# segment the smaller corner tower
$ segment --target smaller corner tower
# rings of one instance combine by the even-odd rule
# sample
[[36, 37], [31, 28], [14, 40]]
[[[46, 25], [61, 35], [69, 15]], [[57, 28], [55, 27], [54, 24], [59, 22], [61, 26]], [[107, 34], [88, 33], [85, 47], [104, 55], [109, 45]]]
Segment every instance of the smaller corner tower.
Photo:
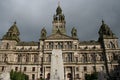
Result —
[[47, 35], [47, 31], [46, 31], [45, 27], [41, 30], [41, 34], [40, 38], [41, 40], [45, 40]]
[[66, 34], [65, 23], [66, 25], [65, 17], [63, 13], [62, 14], [62, 10], [60, 6], [60, 3], [58, 3], [58, 6], [56, 10], [56, 13], [53, 17], [53, 23], [52, 21], [53, 25], [52, 34], [55, 34], [59, 29], [61, 33]]
[[100, 41], [103, 45], [104, 42], [104, 46], [107, 50], [109, 48], [110, 49], [114, 48], [118, 48], [118, 39], [114, 33], [112, 31], [106, 23], [105, 25], [105, 23], [102, 19], [102, 24], [98, 33], [99, 33], [99, 43]]
[[77, 35], [77, 30], [74, 26], [71, 31], [71, 34], [72, 38], [78, 38]]
[[14, 23], [9, 29], [7, 33], [3, 36], [2, 40], [14, 40], [18, 42], [20, 41], [19, 37], [20, 33], [18, 28], [16, 24], [16, 22], [14, 22]]
[[7, 33], [6, 31], [6, 33], [2, 38], [2, 46], [1, 44], [2, 49], [13, 49], [14, 47], [20, 40], [19, 36], [20, 34], [19, 30], [16, 24], [16, 22], [14, 22], [14, 23], [9, 29]]

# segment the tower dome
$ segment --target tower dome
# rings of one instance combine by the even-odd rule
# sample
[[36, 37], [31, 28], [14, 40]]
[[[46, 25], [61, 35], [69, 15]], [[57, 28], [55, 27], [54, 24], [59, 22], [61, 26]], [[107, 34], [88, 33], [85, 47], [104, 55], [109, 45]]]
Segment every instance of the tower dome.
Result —
[[20, 41], [19, 37], [20, 33], [18, 28], [17, 27], [16, 22], [14, 22], [14, 23], [9, 29], [7, 33], [3, 36], [2, 40], [14, 40], [18, 42]]

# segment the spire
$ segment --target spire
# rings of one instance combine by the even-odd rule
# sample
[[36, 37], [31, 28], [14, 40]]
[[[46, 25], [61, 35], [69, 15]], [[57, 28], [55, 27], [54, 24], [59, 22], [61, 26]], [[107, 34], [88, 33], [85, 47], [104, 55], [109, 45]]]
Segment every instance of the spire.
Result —
[[16, 22], [15, 20], [14, 24], [18, 23]]
[[60, 6], [60, 1], [58, 1], [58, 6]]
[[104, 20], [102, 18], [102, 24], [104, 24]]
[[58, 3], [58, 8], [57, 6], [56, 13], [57, 15], [62, 14], [62, 10], [60, 6], [60, 0]]
[[13, 32], [19, 35], [20, 33], [18, 28], [16, 24], [16, 21], [15, 21], [8, 31], [9, 32]]

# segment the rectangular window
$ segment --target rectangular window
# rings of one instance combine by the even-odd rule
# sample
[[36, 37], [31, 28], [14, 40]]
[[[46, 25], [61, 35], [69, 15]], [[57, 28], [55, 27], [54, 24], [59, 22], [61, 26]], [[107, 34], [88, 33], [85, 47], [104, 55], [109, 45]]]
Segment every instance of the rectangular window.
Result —
[[42, 68], [40, 68], [40, 72], [42, 72]]
[[87, 67], [85, 65], [84, 67], [84, 71], [87, 71]]
[[18, 71], [18, 67], [15, 67], [15, 71]]
[[79, 74], [76, 74], [76, 79], [79, 79]]
[[18, 58], [17, 62], [21, 62], [21, 54], [18, 54]]
[[48, 58], [48, 62], [51, 62], [51, 55], [49, 54]]
[[4, 66], [2, 66], [2, 71], [4, 71]]
[[75, 57], [75, 61], [78, 62], [78, 57]]
[[32, 74], [32, 80], [35, 80], [35, 74]]
[[53, 42], [49, 42], [49, 49], [53, 49], [54, 42], [53, 44]]
[[93, 66], [93, 71], [96, 71], [96, 66]]
[[75, 49], [77, 49], [77, 45], [75, 45]]
[[102, 66], [102, 70], [104, 70], [104, 66]]
[[24, 71], [28, 70], [26, 69], [28, 68], [24, 67]]
[[35, 67], [32, 67], [32, 71], [35, 71]]
[[68, 62], [72, 62], [72, 53], [68, 53]]
[[76, 71], [79, 71], [79, 67], [76, 67]]
[[34, 56], [34, 62], [38, 62], [38, 55], [36, 53]]

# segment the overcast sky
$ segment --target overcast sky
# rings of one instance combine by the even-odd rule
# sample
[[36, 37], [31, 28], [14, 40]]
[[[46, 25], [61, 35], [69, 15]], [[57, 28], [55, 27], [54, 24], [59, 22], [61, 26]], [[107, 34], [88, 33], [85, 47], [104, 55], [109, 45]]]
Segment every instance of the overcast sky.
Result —
[[67, 34], [70, 35], [71, 35], [71, 31], [72, 27], [76, 27], [78, 32], [78, 36], [80, 41], [87, 40], [85, 41], [92, 40], [97, 40], [98, 38], [98, 31], [101, 25], [102, 18], [104, 20], [106, 24], [108, 24], [112, 31], [120, 38], [120, 0], [0, 0], [0, 39], [5, 34], [13, 23], [15, 21], [17, 21], [17, 25], [21, 34], [20, 35], [21, 40], [24, 41], [38, 41], [40, 37], [40, 32], [43, 27], [45, 27], [47, 31], [48, 34], [51, 34], [52, 29], [52, 25], [53, 15], [55, 14], [57, 6], [58, 6], [58, 1], [60, 1], [60, 4], [64, 14], [66, 18], [66, 26]]

